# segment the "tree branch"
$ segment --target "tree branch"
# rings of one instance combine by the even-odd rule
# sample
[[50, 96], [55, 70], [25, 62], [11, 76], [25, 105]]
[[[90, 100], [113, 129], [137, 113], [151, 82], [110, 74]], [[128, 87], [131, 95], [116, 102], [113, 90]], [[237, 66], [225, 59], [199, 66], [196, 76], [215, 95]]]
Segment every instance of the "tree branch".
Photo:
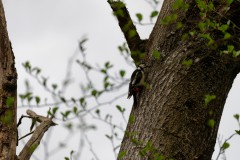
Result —
[[36, 127], [35, 132], [34, 130], [33, 134], [29, 140], [20, 153], [18, 157], [19, 160], [29, 160], [32, 154], [38, 146], [39, 145], [42, 138], [46, 131], [52, 126], [58, 125], [52, 121], [52, 118], [48, 118], [40, 115], [38, 115], [34, 112], [30, 110], [27, 110], [27, 115], [28, 113], [29, 117], [35, 120], [40, 123], [40, 125]]
[[107, 0], [110, 5], [113, 11], [113, 12], [117, 19], [120, 27], [124, 35], [130, 50], [131, 50], [131, 56], [135, 62], [139, 62], [141, 59], [143, 53], [144, 55], [145, 49], [145, 44], [146, 40], [141, 40], [136, 28], [124, 3], [120, 1]]

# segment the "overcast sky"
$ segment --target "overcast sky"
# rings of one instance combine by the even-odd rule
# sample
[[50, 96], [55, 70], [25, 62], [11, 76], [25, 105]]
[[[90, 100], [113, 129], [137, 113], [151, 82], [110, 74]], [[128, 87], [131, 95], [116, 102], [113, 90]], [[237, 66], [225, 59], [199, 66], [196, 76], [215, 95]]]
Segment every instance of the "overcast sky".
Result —
[[[19, 79], [18, 84], [20, 93], [25, 90], [23, 82], [27, 75], [20, 64], [28, 60], [34, 65], [41, 67], [44, 71], [44, 75], [51, 75], [52, 81], [58, 81], [64, 77], [68, 58], [76, 51], [78, 40], [84, 35], [88, 36], [87, 50], [89, 58], [94, 63], [100, 63], [110, 60], [120, 68], [126, 68], [127, 66], [121, 66], [122, 62], [119, 58], [117, 46], [124, 42], [124, 38], [119, 28], [116, 20], [112, 15], [110, 7], [105, 0], [3, 0], [7, 22], [8, 31], [16, 58], [16, 64], [19, 75]], [[237, 129], [237, 124], [233, 118], [233, 114], [240, 113], [240, 76], [235, 81], [235, 82], [229, 94], [222, 118], [219, 134], [220, 133], [225, 139]], [[149, 16], [151, 9], [150, 5], [142, 0], [135, 1], [127, 0], [127, 6], [133, 17], [137, 11]], [[240, 146], [240, 139], [237, 137], [230, 141], [231, 145], [230, 149], [226, 151], [228, 160], [235, 160], [239, 159], [240, 154], [239, 150]], [[98, 153], [102, 160], [113, 160], [113, 155], [109, 154], [111, 147], [109, 146], [105, 148], [100, 148]], [[142, 38], [148, 38], [153, 26], [138, 26], [138, 30]], [[51, 159], [60, 159], [70, 153], [65, 151]], [[128, 67], [128, 76], [132, 72], [133, 68]], [[105, 138], [104, 140], [98, 143], [108, 143]], [[21, 114], [24, 112], [24, 109], [19, 109]], [[145, 21], [148, 22], [147, 16], [145, 16]], [[104, 144], [95, 144], [100, 147]], [[131, 105], [131, 102], [123, 102]], [[38, 155], [39, 159], [44, 155]], [[85, 155], [86, 160], [89, 156]], [[39, 151], [38, 154], [43, 153]], [[123, 101], [128, 101], [124, 99]]]

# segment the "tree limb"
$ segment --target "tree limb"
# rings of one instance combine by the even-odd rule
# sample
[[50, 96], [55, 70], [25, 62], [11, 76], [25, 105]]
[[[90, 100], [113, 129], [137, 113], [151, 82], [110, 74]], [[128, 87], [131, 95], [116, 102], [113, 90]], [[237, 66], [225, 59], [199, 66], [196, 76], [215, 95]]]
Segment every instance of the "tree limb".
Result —
[[110, 5], [113, 11], [113, 12], [117, 19], [120, 27], [124, 35], [130, 50], [131, 50], [131, 56], [136, 63], [138, 63], [141, 59], [143, 53], [144, 55], [145, 49], [145, 44], [146, 40], [141, 40], [136, 28], [124, 3], [120, 1], [107, 0]]
[[35, 132], [34, 130], [33, 134], [29, 140], [20, 153], [18, 157], [19, 160], [29, 160], [32, 154], [38, 146], [39, 145], [42, 138], [46, 131], [52, 126], [58, 125], [52, 121], [52, 118], [48, 118], [40, 115], [38, 115], [34, 112], [30, 110], [27, 110], [27, 114], [31, 117], [29, 118], [35, 119], [38, 123], [39, 121], [40, 125], [36, 127]]

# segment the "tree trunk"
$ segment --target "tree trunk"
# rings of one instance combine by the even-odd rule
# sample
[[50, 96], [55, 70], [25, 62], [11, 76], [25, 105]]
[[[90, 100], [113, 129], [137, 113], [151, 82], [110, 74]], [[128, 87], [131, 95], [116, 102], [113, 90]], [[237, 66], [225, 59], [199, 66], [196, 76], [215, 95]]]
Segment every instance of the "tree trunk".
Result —
[[0, 160], [15, 160], [16, 151], [17, 137], [16, 117], [17, 95], [17, 75], [15, 67], [14, 56], [9, 39], [6, 27], [6, 23], [3, 6], [2, 1], [0, 0]]
[[[145, 71], [147, 75], [146, 82], [151, 85], [150, 89], [145, 88], [141, 94], [137, 97], [138, 101], [138, 106], [132, 109], [129, 122], [126, 131], [120, 150], [119, 159], [133, 160], [148, 159], [156, 159], [162, 156], [167, 159], [182, 160], [210, 160], [213, 153], [220, 121], [224, 105], [229, 91], [232, 85], [234, 79], [239, 71], [239, 58], [233, 58], [229, 55], [220, 55], [219, 46], [214, 48], [206, 45], [206, 40], [198, 37], [192, 37], [182, 41], [182, 35], [194, 29], [197, 30], [198, 23], [201, 19], [199, 15], [199, 9], [196, 4], [195, 0], [184, 0], [189, 6], [188, 10], [179, 9], [177, 10], [172, 9], [172, 5], [176, 0], [165, 0], [161, 11], [155, 26], [146, 46], [147, 53], [144, 62], [152, 66]], [[177, 30], [175, 22], [164, 25], [160, 22], [167, 16], [175, 13], [178, 15], [177, 21], [183, 24], [183, 29]], [[236, 18], [240, 11], [232, 10], [223, 15], [224, 19], [231, 19], [235, 24], [239, 24], [239, 18]], [[206, 95], [214, 95], [217, 97], [209, 103], [204, 101]], [[217, 12], [221, 12], [222, 7], [226, 4], [216, 2], [215, 7]], [[156, 50], [160, 52], [162, 56], [160, 60], [155, 59], [152, 53]], [[239, 2], [235, 1], [230, 8], [239, 8]], [[183, 65], [183, 60], [190, 60], [191, 65]], [[220, 33], [212, 33], [213, 37], [219, 37]], [[219, 21], [223, 22], [221, 17], [214, 15]], [[239, 44], [234, 47], [239, 49]]]

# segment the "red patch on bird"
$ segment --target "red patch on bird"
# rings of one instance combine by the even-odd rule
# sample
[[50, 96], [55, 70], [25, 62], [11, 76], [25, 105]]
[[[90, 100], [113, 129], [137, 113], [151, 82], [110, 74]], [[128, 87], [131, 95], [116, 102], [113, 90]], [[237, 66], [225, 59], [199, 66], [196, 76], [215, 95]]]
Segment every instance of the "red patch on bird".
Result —
[[132, 90], [136, 93], [139, 93], [140, 92], [140, 88], [137, 87]]

